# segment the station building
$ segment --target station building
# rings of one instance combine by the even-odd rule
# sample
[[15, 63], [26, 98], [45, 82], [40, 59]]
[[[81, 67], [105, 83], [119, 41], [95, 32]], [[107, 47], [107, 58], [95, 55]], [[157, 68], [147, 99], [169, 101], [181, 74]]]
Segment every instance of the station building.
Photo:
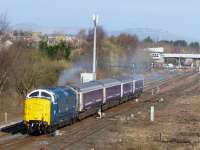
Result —
[[162, 47], [159, 47], [155, 48], [146, 48], [145, 51], [148, 51], [153, 60], [154, 64], [162, 64], [171, 63], [176, 66], [180, 66], [178, 67], [184, 66], [199, 67], [200, 65], [200, 54], [189, 54], [173, 53], [164, 53], [164, 48]]

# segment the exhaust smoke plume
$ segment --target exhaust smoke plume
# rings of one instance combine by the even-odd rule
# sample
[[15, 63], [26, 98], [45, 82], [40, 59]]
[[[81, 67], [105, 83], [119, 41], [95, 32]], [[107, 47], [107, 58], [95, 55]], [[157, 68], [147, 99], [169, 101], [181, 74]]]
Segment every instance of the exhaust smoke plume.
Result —
[[111, 68], [110, 67], [111, 71], [116, 71], [117, 69], [119, 74], [120, 73], [122, 75], [129, 75], [134, 73], [136, 74], [140, 73], [138, 74], [144, 73], [151, 70], [151, 66], [152, 60], [149, 54], [150, 53], [145, 52], [141, 50], [139, 50], [134, 53], [131, 54], [118, 57], [116, 57], [116, 59], [112, 62], [116, 62], [112, 64], [110, 64]]
[[73, 64], [71, 68], [68, 68], [63, 71], [59, 77], [58, 82], [58, 86], [63, 86], [69, 83], [79, 83], [80, 81], [80, 73], [85, 72], [89, 72], [89, 71], [91, 72], [92, 65], [91, 60], [87, 57], [80, 57], [78, 61], [77, 59], [74, 64]]
[[63, 71], [61, 75], [59, 77], [58, 82], [58, 86], [63, 86], [67, 84], [68, 83], [72, 83], [77, 82], [79, 81], [78, 76], [78, 74], [79, 76], [83, 68], [79, 67], [73, 67], [72, 65], [72, 68], [67, 69]]

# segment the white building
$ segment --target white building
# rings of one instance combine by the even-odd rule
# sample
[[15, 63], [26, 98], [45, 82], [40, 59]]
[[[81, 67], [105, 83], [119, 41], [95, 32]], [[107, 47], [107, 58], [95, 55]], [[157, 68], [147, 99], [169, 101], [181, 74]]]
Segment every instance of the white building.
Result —
[[163, 52], [164, 54], [164, 48], [162, 47], [159, 47], [155, 48], [146, 48], [145, 51], [148, 51], [150, 54], [152, 58], [155, 62], [159, 62], [160, 63], [164, 61], [163, 57], [162, 56]]

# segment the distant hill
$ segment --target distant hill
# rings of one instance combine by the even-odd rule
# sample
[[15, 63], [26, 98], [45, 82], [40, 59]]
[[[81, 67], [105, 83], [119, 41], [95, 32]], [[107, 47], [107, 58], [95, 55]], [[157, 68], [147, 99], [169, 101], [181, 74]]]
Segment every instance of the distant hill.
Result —
[[61, 33], [76, 34], [79, 30], [79, 29], [67, 27], [51, 27], [41, 26], [36, 24], [30, 23], [21, 23], [19, 24], [14, 25], [13, 24], [12, 29], [21, 30], [28, 31], [32, 31], [46, 33], [52, 33], [56, 32]]
[[42, 27], [36, 24], [28, 23], [20, 23], [22, 24], [17, 24], [12, 26], [13, 29], [18, 30], [30, 31], [34, 31], [39, 29], [40, 31], [41, 28]]
[[137, 35], [140, 40], [142, 40], [147, 37], [149, 36], [154, 40], [156, 41], [161, 40], [178, 40], [183, 39], [189, 41], [195, 40], [188, 37], [183, 37], [169, 32], [161, 29], [144, 28], [130, 28], [128, 29], [117, 31], [112, 31], [108, 33], [111, 35], [119, 35], [121, 33], [127, 33], [133, 35]]

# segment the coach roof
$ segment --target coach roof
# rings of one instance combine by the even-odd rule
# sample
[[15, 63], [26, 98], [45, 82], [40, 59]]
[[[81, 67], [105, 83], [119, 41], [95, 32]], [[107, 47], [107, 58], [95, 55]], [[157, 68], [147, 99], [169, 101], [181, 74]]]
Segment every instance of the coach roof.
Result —
[[140, 74], [135, 74], [128, 76], [134, 80], [144, 80], [144, 75]]
[[73, 88], [81, 92], [84, 92], [97, 90], [103, 88], [103, 85], [96, 81], [89, 81], [91, 82], [81, 83], [71, 85]]
[[102, 84], [106, 87], [120, 85], [121, 83], [121, 82], [115, 79], [113, 79], [109, 78], [111, 79], [106, 79], [98, 80], [98, 82]]
[[134, 79], [128, 76], [124, 76], [120, 77], [117, 77], [118, 80], [125, 83], [130, 82], [132, 82]]

